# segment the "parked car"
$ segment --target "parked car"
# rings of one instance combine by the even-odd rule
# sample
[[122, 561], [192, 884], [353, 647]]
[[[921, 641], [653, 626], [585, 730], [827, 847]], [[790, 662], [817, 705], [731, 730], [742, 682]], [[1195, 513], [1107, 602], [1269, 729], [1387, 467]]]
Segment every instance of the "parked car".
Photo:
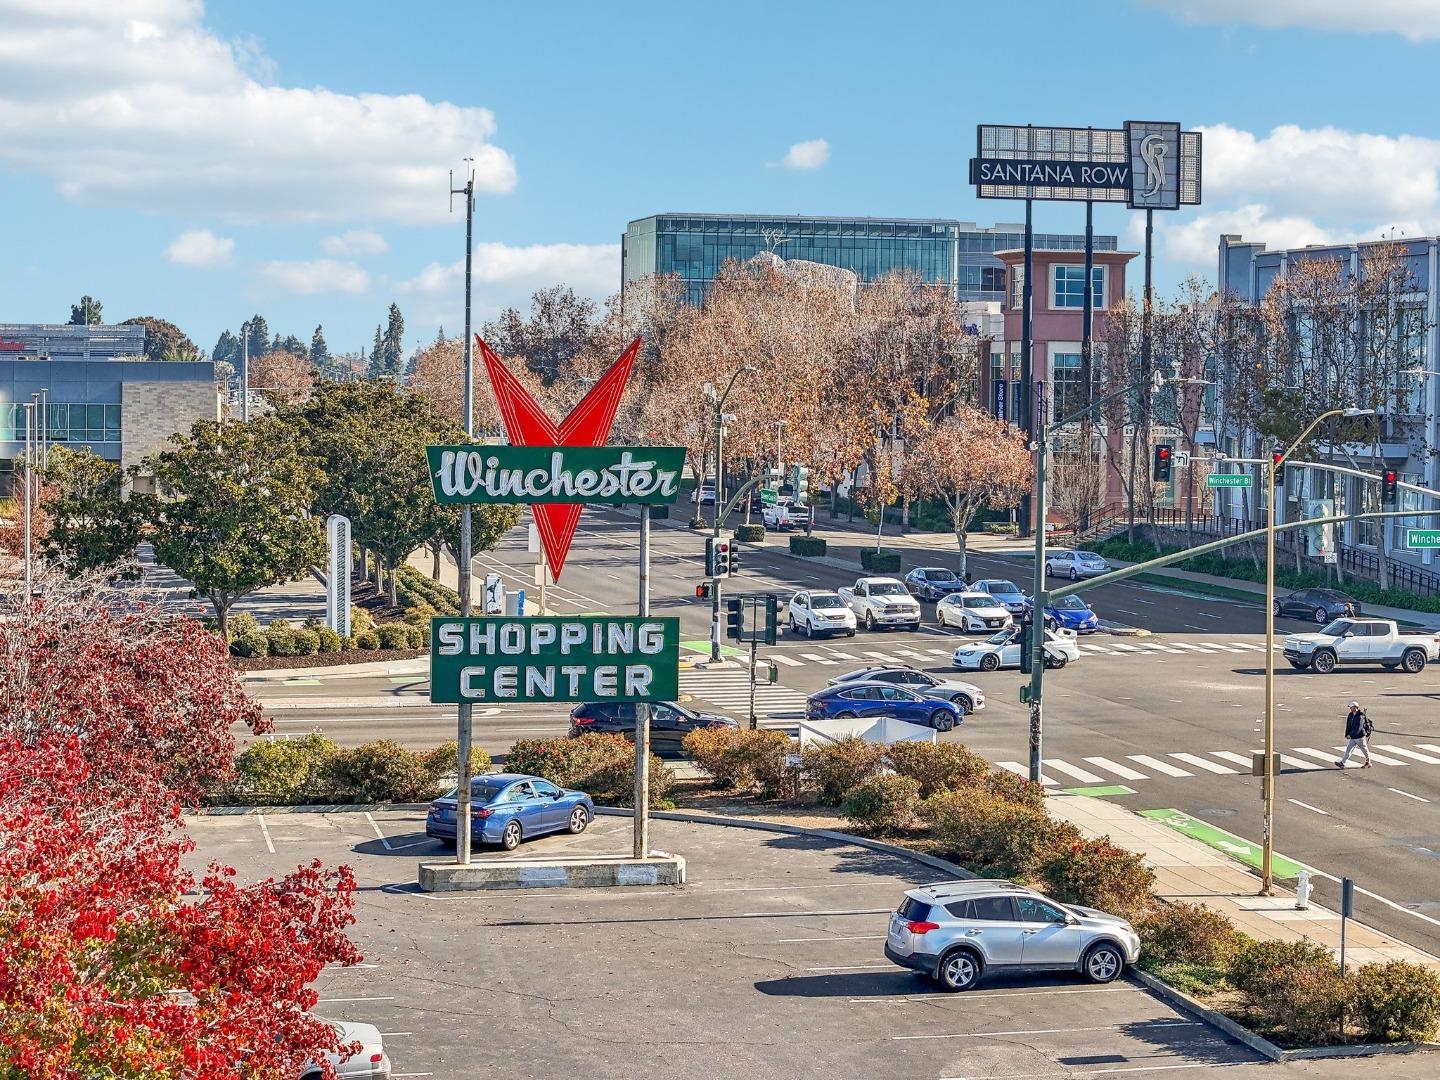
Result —
[[1058, 549], [1046, 552], [1045, 571], [1048, 576], [1066, 576], [1073, 581], [1083, 578], [1097, 576], [1109, 572], [1112, 568], [1102, 556], [1095, 552], [1066, 549]]
[[947, 568], [926, 567], [912, 570], [904, 579], [904, 584], [912, 596], [925, 601], [938, 601], [954, 593], [966, 591], [968, 587], [963, 578]]
[[[963, 670], [979, 670], [992, 671], [1002, 668], [1016, 668], [1020, 663], [1021, 626], [1014, 625], [1001, 631], [984, 641], [963, 643], [955, 651], [952, 658], [955, 666]], [[1043, 657], [1047, 666], [1059, 669], [1080, 658], [1075, 632], [1071, 630], [1045, 628], [1044, 633]]]
[[762, 507], [762, 521], [767, 528], [782, 531], [797, 528], [804, 528], [809, 520], [809, 508], [801, 504], [796, 504], [788, 499], [782, 499], [776, 503]]
[[982, 633], [995, 631], [1011, 624], [1013, 617], [1007, 608], [988, 592], [957, 592], [946, 595], [936, 606], [936, 623], [943, 628], [954, 627], [966, 632]]
[[[474, 777], [472, 781], [472, 839], [474, 843], [497, 844], [506, 850], [514, 850], [525, 838], [566, 830], [574, 834], [584, 832], [595, 815], [591, 796], [580, 791], [564, 789], [542, 778], [523, 774], [499, 773]], [[456, 841], [457, 788], [431, 802], [426, 822], [426, 835], [452, 846]]]
[[[341, 1063], [339, 1054], [331, 1053], [326, 1055], [339, 1080], [390, 1080], [392, 1065], [384, 1048], [382, 1035], [375, 1025], [354, 1022], [325, 1020], [335, 1030], [341, 1045], [347, 1046], [355, 1041], [361, 1044], [360, 1050]], [[301, 1080], [320, 1080], [324, 1073], [319, 1065], [312, 1061], [306, 1063], [301, 1074]]]
[[705, 480], [698, 484], [692, 493], [692, 501], [698, 506], [713, 506], [715, 502], [715, 484], [713, 480]]
[[1000, 602], [1013, 615], [1018, 615], [1028, 610], [1032, 600], [1014, 582], [1007, 579], [983, 579], [972, 583], [972, 591], [988, 593]]
[[1274, 613], [1277, 617], [1288, 616], [1311, 619], [1322, 626], [1337, 618], [1345, 616], [1358, 616], [1363, 613], [1359, 602], [1341, 592], [1330, 589], [1302, 589], [1277, 598], [1274, 602]]
[[796, 593], [790, 600], [788, 614], [789, 631], [793, 634], [802, 634], [812, 637], [818, 634], [832, 635], [841, 634], [852, 637], [856, 634], [857, 623], [856, 616], [837, 593], [828, 591], [806, 591]]
[[912, 598], [901, 581], [890, 577], [861, 577], [850, 587], [837, 590], [840, 597], [870, 631], [886, 626], [902, 626], [911, 630], [919, 630], [922, 612], [919, 603]]
[[829, 685], [845, 683], [882, 682], [899, 685], [928, 697], [948, 700], [962, 707], [967, 714], [982, 710], [985, 705], [984, 691], [974, 684], [955, 680], [939, 679], [927, 672], [908, 666], [862, 668], [830, 679]]
[[972, 989], [987, 972], [1075, 971], [1095, 983], [1110, 983], [1139, 958], [1140, 940], [1132, 925], [1124, 919], [1093, 908], [1062, 904], [1036, 891], [1007, 882], [981, 879], [937, 883], [910, 890], [890, 918], [883, 954], [894, 963], [915, 970], [953, 992]]
[[1059, 627], [1081, 633], [1093, 633], [1101, 629], [1097, 614], [1078, 596], [1070, 594], [1055, 598], [1044, 610], [1044, 620], [1047, 627], [1054, 628]]
[[1325, 675], [1341, 664], [1378, 664], [1388, 670], [1399, 668], [1408, 673], [1418, 673], [1430, 662], [1440, 659], [1440, 633], [1432, 631], [1401, 631], [1392, 620], [1343, 618], [1332, 621], [1317, 632], [1291, 635], [1286, 638], [1283, 648], [1285, 658], [1296, 669], [1310, 669]]
[[810, 720], [891, 717], [912, 723], [929, 726], [940, 732], [948, 731], [964, 721], [964, 709], [950, 701], [927, 697], [912, 690], [888, 683], [874, 682], [856, 683], [846, 682], [823, 688], [810, 696], [807, 703], [806, 716]]
[[[698, 712], [674, 702], [656, 702], [651, 704], [650, 733], [652, 748], [658, 753], [668, 751], [678, 753], [685, 736], [695, 729], [711, 727], [737, 727], [737, 720], [724, 715]], [[600, 703], [582, 703], [572, 708], [569, 734], [571, 738], [592, 733], [620, 734], [633, 741], [636, 718], [635, 704], [626, 702], [604, 702]]]

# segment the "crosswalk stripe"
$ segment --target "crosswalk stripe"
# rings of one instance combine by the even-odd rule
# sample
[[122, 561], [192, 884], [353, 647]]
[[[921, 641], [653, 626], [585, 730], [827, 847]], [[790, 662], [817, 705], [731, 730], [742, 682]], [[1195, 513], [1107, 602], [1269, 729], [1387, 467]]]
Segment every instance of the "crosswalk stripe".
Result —
[[1148, 775], [1135, 770], [1104, 757], [1091, 756], [1083, 759], [1087, 762], [1098, 767], [1114, 773], [1122, 779], [1131, 780], [1144, 780], [1149, 779]]
[[1264, 646], [1255, 643], [1235, 642], [1231, 641], [1229, 644], [1241, 649], [1257, 651], [1265, 651]]
[[1169, 654], [1183, 654], [1184, 650], [1176, 648], [1168, 644], [1154, 643], [1146, 643], [1146, 648], [1155, 652], [1163, 652]]
[[837, 661], [819, 654], [811, 653], [805, 653], [800, 655], [805, 659], [817, 663], [825, 665], [834, 665]]
[[780, 664], [791, 667], [800, 667], [804, 665], [801, 662], [779, 653], [771, 653], [768, 658]]
[[1116, 643], [1111, 647], [1126, 652], [1136, 652], [1141, 651], [1137, 646], [1127, 643]]
[[1105, 778], [1057, 759], [1043, 759], [1042, 763], [1044, 768], [1062, 773], [1073, 777], [1083, 783], [1092, 784], [1105, 784]]
[[1309, 761], [1281, 753], [1279, 756], [1282, 764], [1289, 767], [1310, 771], [1320, 770], [1324, 767]]
[[1085, 643], [1077, 646], [1081, 652], [1087, 654], [1091, 653], [1103, 655], [1115, 655], [1111, 650], [1101, 646]]
[[[996, 765], [1024, 778], [1029, 779], [1029, 771], [1027, 767], [1018, 762], [1010, 761], [998, 761]], [[1058, 786], [1058, 782], [1041, 772], [1041, 782], [1043, 786]]]
[[1404, 757], [1411, 758], [1427, 764], [1440, 764], [1440, 758], [1420, 753], [1409, 749], [1391, 745], [1383, 745], [1378, 748], [1385, 753], [1397, 754]]
[[1198, 646], [1188, 642], [1180, 642], [1178, 641], [1169, 643], [1175, 648], [1191, 650], [1203, 652], [1207, 650], [1200, 649]]
[[867, 650], [864, 655], [880, 661], [884, 663], [893, 664], [898, 662], [895, 657], [887, 653], [877, 651]]
[[1146, 755], [1128, 755], [1128, 759], [1160, 773], [1174, 777], [1191, 776], [1195, 774], [1175, 767], [1157, 758]]
[[894, 648], [894, 652], [903, 655], [922, 655], [920, 651], [907, 646], [898, 646]]
[[856, 661], [861, 659], [853, 654], [836, 649], [830, 648], [830, 654], [838, 659], [852, 661]]
[[1440, 754], [1440, 745], [1432, 744], [1416, 744], [1417, 748], [1422, 750], [1431, 751]]
[[[1387, 765], [1406, 765], [1411, 763], [1378, 753], [1372, 749], [1369, 757], [1376, 763]], [[1344, 746], [1337, 746], [1336, 750], [1343, 753]]]
[[1171, 753], [1170, 756], [1178, 760], [1212, 773], [1221, 774], [1235, 774], [1236, 770], [1218, 764], [1198, 755], [1186, 753]]
[[934, 649], [929, 650], [931, 655], [948, 660], [953, 658], [953, 651]]
[[1333, 753], [1307, 747], [1292, 747], [1293, 752], [1306, 755], [1317, 759], [1332, 765], [1336, 759]]
[[1252, 766], [1252, 758], [1236, 753], [1228, 751], [1211, 751], [1210, 755], [1244, 766], [1244, 771], [1249, 772]]

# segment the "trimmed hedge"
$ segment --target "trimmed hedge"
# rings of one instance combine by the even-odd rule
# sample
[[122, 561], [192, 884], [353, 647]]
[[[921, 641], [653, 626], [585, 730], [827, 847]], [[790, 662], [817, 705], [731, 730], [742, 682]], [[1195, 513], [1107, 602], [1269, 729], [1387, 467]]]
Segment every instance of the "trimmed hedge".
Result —
[[1228, 965], [1245, 939], [1226, 916], [1197, 904], [1181, 903], [1166, 903], [1156, 907], [1134, 922], [1142, 941], [1142, 959], [1153, 965], [1185, 963], [1210, 967], [1222, 967]]
[[735, 527], [734, 534], [734, 539], [741, 542], [763, 542], [766, 537], [766, 529], [764, 524], [742, 524]]
[[876, 550], [868, 549], [861, 549], [860, 555], [862, 567], [866, 570], [875, 573], [898, 573], [901, 568], [901, 557], [899, 552], [889, 549]]
[[[595, 733], [573, 738], [530, 739], [516, 741], [506, 759], [506, 770], [540, 776], [558, 785], [588, 792], [597, 803], [621, 806], [633, 805], [635, 747], [620, 735]], [[669, 806], [668, 795], [674, 781], [673, 773], [652, 753], [649, 764], [651, 807]]]
[[[427, 802], [440, 793], [442, 779], [456, 772], [456, 748], [453, 742], [418, 754], [387, 739], [351, 748], [342, 748], [321, 734], [313, 733], [294, 739], [257, 741], [236, 756], [234, 777], [211, 790], [209, 802], [257, 805], [393, 802]], [[488, 755], [478, 749], [472, 753], [472, 769], [477, 774], [489, 771], [491, 764]]]
[[438, 615], [454, 615], [459, 613], [459, 597], [455, 591], [425, 575], [406, 563], [397, 569], [397, 582], [396, 595], [401, 604], [408, 608], [426, 604]]
[[824, 538], [797, 534], [789, 537], [789, 548], [791, 553], [798, 556], [811, 557], [820, 557], [825, 555], [827, 551], [827, 542]]

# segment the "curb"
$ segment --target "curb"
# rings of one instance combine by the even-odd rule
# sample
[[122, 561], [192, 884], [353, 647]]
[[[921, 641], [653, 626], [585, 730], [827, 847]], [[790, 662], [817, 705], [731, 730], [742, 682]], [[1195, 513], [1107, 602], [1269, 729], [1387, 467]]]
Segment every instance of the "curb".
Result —
[[209, 806], [183, 811], [185, 817], [224, 816], [234, 816], [299, 813], [325, 814], [367, 812], [391, 810], [427, 810], [430, 803], [371, 803], [367, 804], [318, 804], [251, 806]]

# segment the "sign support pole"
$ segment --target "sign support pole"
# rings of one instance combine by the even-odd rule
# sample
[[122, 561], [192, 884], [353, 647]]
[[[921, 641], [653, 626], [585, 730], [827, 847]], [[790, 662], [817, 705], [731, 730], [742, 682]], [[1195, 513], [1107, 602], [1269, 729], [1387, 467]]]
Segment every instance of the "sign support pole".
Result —
[[538, 568], [538, 593], [539, 614], [543, 616], [548, 614], [546, 595], [547, 581], [549, 574], [546, 554], [542, 545], [539, 553]]
[[[636, 703], [635, 751], [636, 755], [635, 768], [633, 858], [642, 859], [649, 855], [649, 779], [648, 764], [650, 745], [650, 703]], [[649, 565], [651, 524], [650, 507], [641, 505], [639, 575], [639, 591], [637, 613], [641, 618], [649, 616]]]
[[[458, 865], [469, 865], [471, 861], [472, 790], [471, 752], [473, 739], [472, 707], [468, 702], [457, 706], [457, 760], [456, 861]], [[474, 193], [473, 166], [468, 169], [464, 188], [466, 220], [463, 420], [467, 440], [474, 437], [473, 389], [474, 385], [471, 316]], [[461, 617], [471, 615], [472, 539], [472, 512], [470, 504], [461, 506], [457, 582]]]
[[749, 730], [756, 730], [758, 726], [755, 705], [757, 651], [758, 643], [755, 636], [755, 622], [757, 618], [757, 606], [752, 598], [750, 602], [751, 614], [751, 639], [750, 662], [749, 695]]
[[[1035, 416], [1032, 361], [1033, 259], [1033, 200], [1026, 198], [1025, 204], [1024, 250], [1022, 300], [1021, 379], [1022, 388], [1020, 401], [1016, 403], [1019, 410], [1019, 418], [1028, 441], [1033, 441], [1035, 430]], [[1023, 498], [1021, 514], [1021, 534], [1025, 534], [1029, 528], [1034, 527], [1033, 496], [1028, 495]]]

